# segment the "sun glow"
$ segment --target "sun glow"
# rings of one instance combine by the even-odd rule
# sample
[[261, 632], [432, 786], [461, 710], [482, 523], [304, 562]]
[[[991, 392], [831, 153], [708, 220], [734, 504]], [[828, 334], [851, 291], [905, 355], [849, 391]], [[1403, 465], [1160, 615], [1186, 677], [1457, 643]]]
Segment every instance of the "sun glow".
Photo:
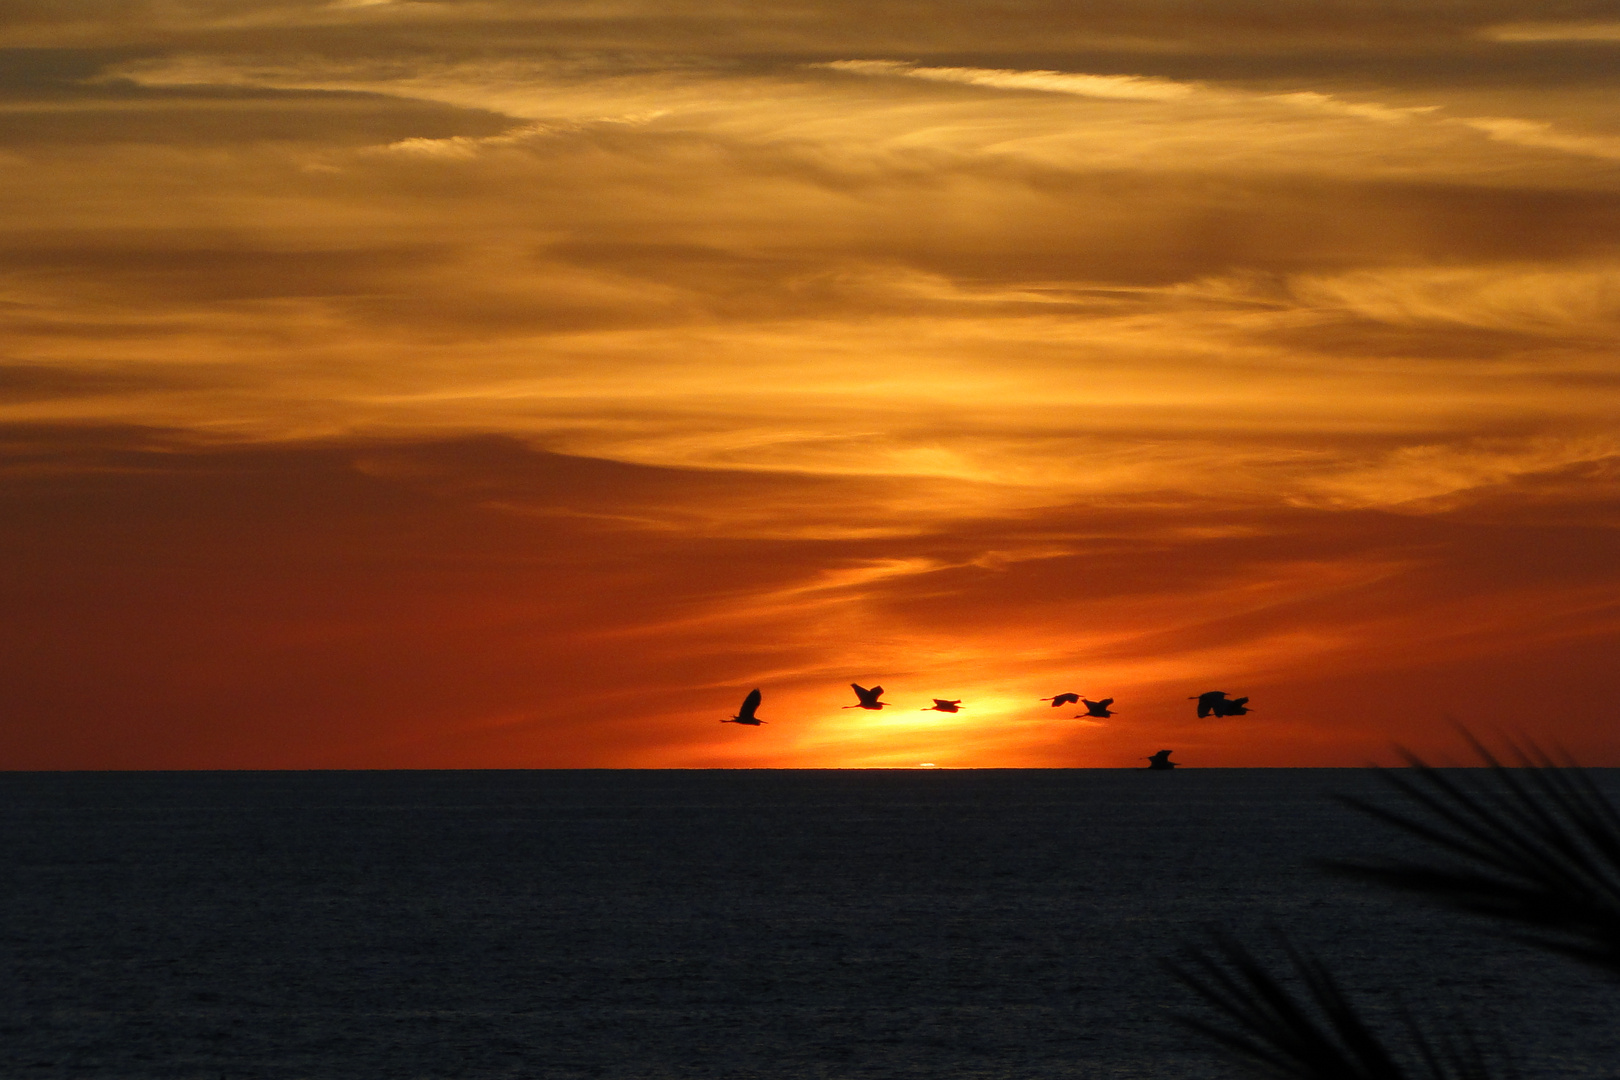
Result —
[[[1394, 734], [1416, 743], [1480, 701], [1598, 762], [1620, 754], [1603, 716], [1620, 584], [1612, 554], [1620, 479], [1620, 261], [1620, 135], [1608, 21], [1535, 22], [1432, 3], [1356, 13], [1187, 10], [1169, 27], [1152, 5], [942, 5], [925, 21], [837, 3], [647, 13], [641, 6], [248, 1], [91, 11], [37, 5], [0, 19], [0, 43], [27, 57], [0, 89], [1, 498], [7, 516], [4, 767], [754, 766], [1129, 765], [1174, 739], [1205, 763], [1358, 764]], [[1253, 693], [1253, 716], [1200, 724], [1186, 698], [1217, 685]], [[1040, 702], [1067, 689], [1117, 700], [1106, 720]], [[764, 696], [759, 727], [717, 723], [756, 685]], [[887, 688], [883, 711], [843, 709], [855, 680]], [[1399, 722], [1359, 706], [1370, 683], [1404, 703]], [[959, 713], [923, 712], [935, 695], [963, 701]]]

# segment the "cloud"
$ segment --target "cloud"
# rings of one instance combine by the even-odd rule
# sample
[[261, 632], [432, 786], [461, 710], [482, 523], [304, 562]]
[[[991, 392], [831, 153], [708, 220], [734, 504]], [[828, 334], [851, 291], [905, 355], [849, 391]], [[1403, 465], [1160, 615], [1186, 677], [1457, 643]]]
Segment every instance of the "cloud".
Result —
[[1400, 447], [1364, 468], [1346, 470], [1320, 481], [1320, 489], [1332, 502], [1358, 506], [1394, 506], [1422, 512], [1456, 508], [1480, 497], [1497, 496], [1513, 482], [1566, 473], [1581, 466], [1610, 465], [1620, 456], [1620, 439], [1608, 434], [1594, 434], [1578, 438], [1559, 437], [1483, 440], [1437, 445]]
[[1357, 102], [1343, 100], [1334, 96], [1313, 91], [1297, 91], [1292, 93], [1262, 96], [1264, 100], [1302, 109], [1356, 117], [1386, 123], [1398, 123], [1436, 112], [1441, 107], [1436, 105], [1421, 106], [1393, 107], [1373, 102]]
[[1155, 101], [1174, 100], [1195, 93], [1195, 87], [1165, 79], [1128, 75], [1098, 75], [1045, 70], [1027, 71], [954, 67], [926, 67], [893, 60], [843, 60], [815, 65], [830, 70], [872, 76], [895, 76], [1012, 90], [1028, 90], [1109, 99]]
[[[1601, 45], [1480, 42], [1480, 28], [1527, 22], [1524, 5], [1353, 7], [1279, 20], [1271, 5], [1066, 7], [823, 3], [765, 11], [730, 3], [308, 3], [8, 6], [0, 38], [35, 44], [0, 77], [0, 290], [6, 519], [20, 521], [7, 602], [37, 755], [73, 755], [39, 730], [84, 652], [96, 667], [70, 704], [86, 740], [122, 701], [144, 720], [107, 741], [107, 761], [192, 753], [187, 762], [761, 764], [945, 762], [924, 731], [837, 712], [847, 682], [867, 674], [904, 695], [964, 697], [974, 711], [937, 730], [958, 763], [1129, 762], [1144, 731], [1192, 735], [1175, 704], [1139, 706], [1104, 728], [1047, 729], [1020, 710], [1059, 683], [1143, 702], [1183, 702], [1183, 682], [1240, 678], [1273, 701], [1346, 672], [1387, 673], [1433, 705], [1453, 699], [1419, 668], [1477, 674], [1495, 658], [1580, 652], [1612, 635], [1615, 389], [1619, 211]], [[1352, 706], [1317, 694], [1275, 717], [1279, 760], [1359, 761], [1384, 735]], [[765, 682], [768, 705], [804, 721], [744, 743], [713, 719]], [[265, 735], [276, 711], [314, 717], [282, 757]], [[1597, 666], [1579, 663], [1561, 702], [1591, 701]], [[1534, 711], [1528, 666], [1504, 695]], [[1234, 763], [1254, 749], [1205, 734]]]
[[1620, 42], [1620, 22], [1531, 22], [1502, 24], [1487, 27], [1480, 35], [1494, 41], [1513, 43], [1584, 42], [1600, 43]]
[[[141, 429], [11, 425], [0, 432], [10, 459], [33, 467], [0, 474], [0, 504], [20, 527], [6, 532], [5, 676], [11, 717], [0, 753], [17, 765], [182, 766], [893, 764], [942, 757], [957, 764], [1123, 763], [1138, 755], [1144, 732], [1188, 732], [1183, 697], [1216, 675], [1263, 701], [1326, 670], [1434, 692], [1407, 669], [1419, 652], [1435, 663], [1486, 658], [1542, 684], [1541, 648], [1581, 649], [1615, 630], [1620, 596], [1607, 533], [1572, 520], [1555, 528], [1500, 516], [1398, 515], [1233, 503], [1093, 502], [949, 519], [906, 537], [836, 534], [741, 539], [693, 519], [692, 510], [784, 505], [857, 524], [881, 509], [868, 481], [650, 468], [540, 453], [508, 440], [329, 440], [249, 446]], [[848, 681], [881, 681], [897, 706], [947, 691], [973, 710], [939, 723], [843, 713]], [[1080, 679], [1084, 690], [1119, 698], [1120, 718], [1079, 738], [1036, 699]], [[715, 723], [750, 686], [765, 684], [774, 738], [742, 745]], [[1312, 739], [1342, 731], [1339, 755], [1368, 753], [1357, 709], [1316, 702]], [[1544, 709], [1555, 717], [1563, 689], [1541, 685]], [[1572, 718], [1556, 730], [1582, 737]]]
[[1086, 9], [1050, 0], [1010, 5], [982, 0], [948, 0], [919, 7], [915, 0], [851, 3], [846, 0], [817, 0], [778, 10], [720, 0], [689, 0], [678, 7], [648, 2], [578, 0], [540, 4], [495, 0], [365, 2], [361, 0], [258, 0], [254, 2], [80, 3], [69, 12], [41, 0], [18, 0], [0, 21], [0, 41], [38, 46], [71, 42], [122, 43], [208, 36], [255, 45], [319, 34], [358, 49], [395, 49], [419, 42], [420, 27], [432, 27], [430, 44], [445, 47], [588, 49], [741, 54], [847, 53], [853, 44], [899, 55], [973, 53], [1032, 54], [1092, 50], [1149, 56], [1227, 53], [1251, 59], [1277, 53], [1311, 53], [1318, 68], [1336, 53], [1419, 52], [1427, 56], [1468, 53], [1481, 36], [1501, 41], [1590, 40], [1613, 22], [1603, 5], [1576, 5], [1561, 21], [1547, 21], [1545, 7], [1516, 0], [1481, 0], [1464, 8], [1441, 4], [1353, 4], [1301, 14], [1264, 0], [1193, 9], [1144, 0]]
[[1620, 328], [1620, 264], [1606, 262], [1586, 265], [1480, 265], [1370, 269], [1329, 277], [1302, 275], [1292, 280], [1290, 289], [1304, 302], [1317, 307], [1330, 305], [1364, 318], [1399, 324], [1451, 324], [1540, 335], [1610, 335]]
[[958, 67], [929, 67], [891, 60], [849, 60], [820, 63], [817, 67], [859, 75], [902, 77], [963, 84], [994, 89], [1033, 91], [1112, 100], [1174, 102], [1198, 95], [1210, 101], [1270, 103], [1294, 108], [1386, 122], [1399, 122], [1436, 111], [1439, 106], [1393, 107], [1375, 103], [1353, 102], [1315, 91], [1298, 91], [1282, 94], [1242, 94], [1198, 84], [1140, 75], [1104, 75], [1043, 70], [1028, 71]]
[[1459, 120], [1464, 125], [1486, 133], [1493, 139], [1535, 148], [1545, 148], [1612, 161], [1620, 161], [1620, 137], [1583, 135], [1561, 132], [1544, 122], [1502, 117], [1475, 117]]

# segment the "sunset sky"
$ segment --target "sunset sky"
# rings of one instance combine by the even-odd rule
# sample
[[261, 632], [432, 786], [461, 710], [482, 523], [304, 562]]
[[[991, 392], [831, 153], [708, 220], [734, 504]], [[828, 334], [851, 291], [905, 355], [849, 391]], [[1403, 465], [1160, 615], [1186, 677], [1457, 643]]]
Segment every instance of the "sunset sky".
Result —
[[[13, 0], [0, 10], [0, 768], [1132, 766], [1164, 746], [1190, 765], [1353, 765], [1393, 758], [1392, 743], [1463, 759], [1454, 725], [1525, 733], [1591, 764], [1620, 765], [1620, 25], [1612, 2], [892, 0]], [[1250, 716], [1199, 720], [1187, 697], [1214, 688], [1253, 698]], [[1037, 700], [1066, 690], [1116, 699], [1117, 716], [1099, 724]], [[885, 686], [889, 710], [852, 710], [851, 681]], [[765, 727], [720, 724], [757, 685]], [[933, 696], [964, 699], [958, 715], [920, 712]]]

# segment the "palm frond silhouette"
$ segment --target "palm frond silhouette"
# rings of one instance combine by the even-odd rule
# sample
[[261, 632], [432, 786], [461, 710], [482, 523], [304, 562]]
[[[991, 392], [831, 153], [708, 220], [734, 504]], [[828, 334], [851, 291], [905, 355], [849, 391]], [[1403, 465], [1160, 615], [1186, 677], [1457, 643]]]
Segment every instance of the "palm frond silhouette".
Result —
[[1422, 812], [1407, 814], [1352, 797], [1343, 802], [1429, 843], [1450, 858], [1448, 866], [1398, 860], [1330, 863], [1330, 869], [1387, 885], [1508, 924], [1513, 938], [1620, 974], [1620, 816], [1584, 771], [1567, 761], [1557, 763], [1533, 744], [1508, 746], [1519, 767], [1507, 767], [1474, 738], [1464, 733], [1488, 767], [1480, 777], [1468, 778], [1432, 767], [1404, 751], [1411, 770], [1381, 770], [1384, 779]]
[[1175, 1017], [1253, 1070], [1269, 1076], [1294, 1080], [1510, 1080], [1515, 1075], [1509, 1062], [1493, 1068], [1496, 1057], [1468, 1027], [1429, 1035], [1407, 1011], [1400, 1014], [1407, 1035], [1405, 1053], [1397, 1053], [1358, 1011], [1324, 964], [1279, 933], [1276, 938], [1302, 991], [1275, 975], [1237, 940], [1219, 933], [1208, 948], [1188, 947], [1176, 958], [1166, 962], [1167, 969], [1225, 1020], [1223, 1024], [1185, 1013]]
[[[1403, 750], [1410, 769], [1379, 771], [1407, 805], [1401, 811], [1352, 797], [1341, 801], [1427, 844], [1444, 862], [1397, 859], [1326, 864], [1331, 871], [1380, 883], [1503, 924], [1513, 939], [1620, 974], [1620, 816], [1586, 773], [1567, 759], [1557, 762], [1532, 743], [1506, 742], [1516, 766], [1506, 765], [1466, 731], [1462, 733], [1487, 766], [1479, 770], [1439, 770]], [[1486, 1042], [1456, 1017], [1427, 1030], [1403, 1010], [1404, 1050], [1396, 1053], [1389, 1037], [1362, 1016], [1322, 962], [1278, 935], [1293, 978], [1280, 978], [1241, 943], [1219, 933], [1208, 947], [1190, 946], [1166, 964], [1169, 973], [1213, 1009], [1219, 1021], [1186, 1015], [1176, 1017], [1260, 1074], [1294, 1080], [1509, 1080], [1517, 1074], [1500, 1044]]]

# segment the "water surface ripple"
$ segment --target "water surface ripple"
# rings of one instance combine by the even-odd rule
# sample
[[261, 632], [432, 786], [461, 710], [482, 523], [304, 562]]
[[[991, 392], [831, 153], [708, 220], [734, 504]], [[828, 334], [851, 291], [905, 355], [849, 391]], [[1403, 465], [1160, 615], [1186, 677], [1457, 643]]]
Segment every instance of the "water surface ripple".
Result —
[[617, 771], [0, 774], [0, 1076], [37, 1078], [300, 1078], [772, 1078], [1184, 1078], [1231, 1075], [1231, 1069], [1165, 1018], [1191, 1002], [1159, 971], [1158, 960], [1208, 925], [1256, 936], [1269, 923], [1311, 942], [1372, 1008], [1453, 1009], [1504, 1035], [1535, 1077], [1611, 1077], [1620, 1058], [1612, 1021], [1618, 991], [1595, 975], [1480, 932], [1477, 926], [1315, 871], [1312, 860], [1393, 850], [1400, 843], [1329, 795], [1382, 790], [1361, 770], [1184, 770], [1172, 773], [1090, 770], [880, 771]]

